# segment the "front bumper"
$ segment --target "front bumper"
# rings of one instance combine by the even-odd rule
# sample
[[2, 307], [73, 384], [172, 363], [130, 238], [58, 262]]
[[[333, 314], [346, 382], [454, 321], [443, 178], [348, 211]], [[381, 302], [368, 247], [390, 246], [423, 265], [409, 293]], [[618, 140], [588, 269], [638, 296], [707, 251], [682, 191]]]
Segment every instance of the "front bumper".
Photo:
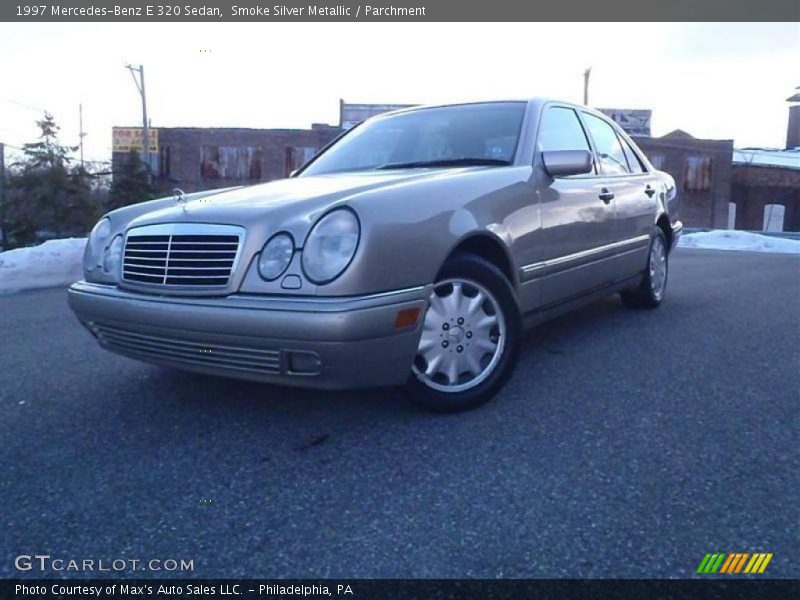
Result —
[[[119, 354], [147, 362], [211, 374], [274, 383], [326, 389], [339, 389], [402, 384], [407, 380], [418, 344], [430, 286], [364, 296], [341, 298], [302, 297], [285, 298], [243, 295], [220, 297], [166, 297], [133, 293], [111, 286], [79, 281], [68, 289], [68, 302], [77, 317], [95, 336], [102, 347]], [[320, 365], [316, 373], [294, 371], [294, 356], [318, 356]], [[419, 308], [419, 316], [413, 325], [397, 328], [395, 324], [398, 311]]]

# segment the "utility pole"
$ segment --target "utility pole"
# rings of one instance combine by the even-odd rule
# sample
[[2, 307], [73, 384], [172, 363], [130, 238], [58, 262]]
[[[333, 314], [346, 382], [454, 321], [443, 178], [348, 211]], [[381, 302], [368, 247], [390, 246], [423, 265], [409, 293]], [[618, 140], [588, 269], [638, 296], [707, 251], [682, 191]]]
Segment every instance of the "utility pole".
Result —
[[84, 167], [84, 147], [83, 138], [87, 135], [83, 129], [82, 108], [82, 104], [79, 104], [79, 135], [80, 157], [80, 163], [82, 171]]
[[0, 238], [0, 242], [3, 251], [8, 249], [8, 237], [5, 217], [6, 213], [5, 192], [6, 181], [4, 157], [4, 144], [0, 142], [0, 231], [2, 234]]
[[584, 87], [583, 104], [588, 106], [589, 100], [589, 81], [591, 70], [591, 66], [584, 71]]
[[[136, 67], [129, 64], [125, 67], [130, 71], [141, 97], [142, 105], [143, 150], [142, 155], [142, 159], [145, 164], [148, 182], [150, 181], [151, 171], [149, 133], [149, 126], [147, 116], [145, 85], [143, 65]], [[138, 72], [138, 80], [136, 75]]]

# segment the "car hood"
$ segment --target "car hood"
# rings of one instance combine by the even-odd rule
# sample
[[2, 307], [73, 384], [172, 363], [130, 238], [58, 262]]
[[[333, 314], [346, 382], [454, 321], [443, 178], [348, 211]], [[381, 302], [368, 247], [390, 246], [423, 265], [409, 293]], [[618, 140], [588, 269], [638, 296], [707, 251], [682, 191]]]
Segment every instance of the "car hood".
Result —
[[275, 227], [290, 230], [311, 224], [324, 212], [357, 196], [385, 188], [447, 176], [456, 170], [430, 169], [417, 169], [391, 172], [378, 171], [290, 178], [224, 192], [183, 203], [175, 202], [139, 216], [130, 223], [130, 227], [160, 223], [216, 223], [238, 225], [248, 228], [254, 225], [268, 223]]

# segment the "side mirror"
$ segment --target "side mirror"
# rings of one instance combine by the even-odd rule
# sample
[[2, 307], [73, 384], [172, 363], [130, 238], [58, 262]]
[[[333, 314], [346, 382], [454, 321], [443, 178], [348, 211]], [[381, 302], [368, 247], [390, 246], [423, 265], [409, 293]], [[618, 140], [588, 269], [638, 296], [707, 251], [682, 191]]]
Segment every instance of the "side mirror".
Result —
[[592, 154], [586, 150], [561, 150], [557, 151], [547, 151], [543, 152], [543, 157], [544, 167], [548, 174], [553, 177], [561, 177], [591, 173], [593, 166]]

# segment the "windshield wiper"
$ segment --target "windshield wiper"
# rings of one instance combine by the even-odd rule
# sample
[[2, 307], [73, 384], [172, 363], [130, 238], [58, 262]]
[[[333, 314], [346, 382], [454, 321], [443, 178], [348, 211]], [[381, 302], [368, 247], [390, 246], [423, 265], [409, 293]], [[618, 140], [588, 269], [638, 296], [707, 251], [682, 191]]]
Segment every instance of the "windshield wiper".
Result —
[[507, 166], [511, 164], [511, 161], [498, 159], [473, 157], [475, 158], [463, 157], [465, 158], [444, 159], [398, 163], [389, 163], [375, 167], [376, 170], [404, 169], [434, 167], [480, 166]]

